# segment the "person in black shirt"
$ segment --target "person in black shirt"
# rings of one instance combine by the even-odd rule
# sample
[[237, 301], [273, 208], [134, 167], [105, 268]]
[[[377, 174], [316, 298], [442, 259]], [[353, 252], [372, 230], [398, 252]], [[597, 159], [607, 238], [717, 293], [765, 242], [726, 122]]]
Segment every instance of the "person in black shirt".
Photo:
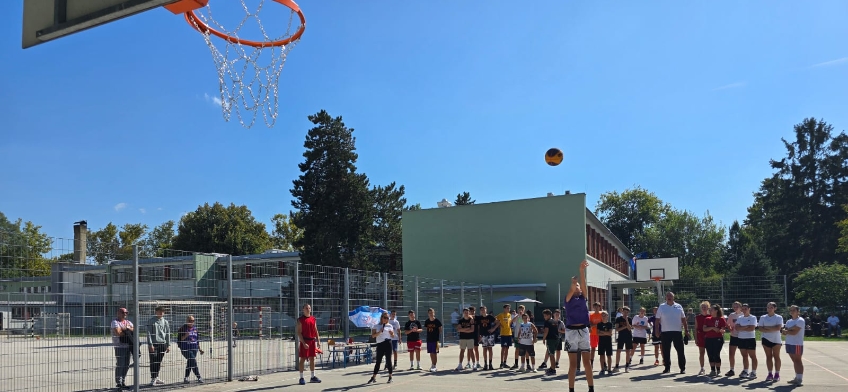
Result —
[[608, 312], [602, 310], [601, 314], [602, 318], [602, 322], [596, 325], [599, 339], [597, 351], [601, 361], [602, 369], [599, 375], [603, 375], [605, 370], [609, 374], [611, 374], [610, 366], [612, 361], [612, 344], [613, 324], [609, 320], [610, 317]]
[[476, 320], [476, 325], [480, 336], [479, 340], [483, 348], [483, 357], [484, 361], [483, 366], [483, 370], [495, 370], [492, 364], [493, 352], [493, 347], [495, 344], [495, 332], [498, 330], [495, 317], [489, 314], [485, 306], [480, 306], [480, 316]]
[[622, 316], [617, 318], [616, 319], [616, 331], [618, 332], [616, 356], [616, 365], [613, 370], [613, 372], [618, 372], [619, 366], [620, 354], [623, 348], [626, 355], [625, 372], [629, 372], [629, 368], [633, 351], [632, 318], [629, 318], [630, 308], [625, 305], [622, 309]]
[[[543, 311], [544, 324], [543, 329], [543, 341], [546, 347], [546, 354], [545, 359], [550, 358], [550, 368], [547, 370], [546, 375], [556, 375], [556, 353], [558, 349], [561, 349], [562, 344], [559, 338], [559, 322], [552, 319], [553, 314], [548, 308]], [[545, 368], [544, 360], [539, 368], [540, 370]]]
[[439, 349], [439, 342], [442, 332], [443, 326], [440, 320], [435, 317], [435, 312], [433, 308], [428, 308], [428, 319], [424, 321], [424, 328], [426, 331], [427, 351], [431, 359], [431, 365], [430, 372], [436, 372], [437, 356]]
[[[415, 312], [411, 309], [408, 313], [408, 320], [404, 327], [404, 332], [407, 336], [407, 347], [410, 358], [410, 370], [421, 370], [420, 365], [420, 351], [421, 347], [420, 332], [423, 330], [420, 322], [416, 320]], [[417, 367], [413, 365], [417, 359]]]
[[462, 362], [465, 357], [466, 350], [468, 350], [469, 361], [473, 356], [474, 340], [476, 336], [475, 331], [476, 327], [475, 327], [473, 319], [471, 318], [469, 309], [465, 308], [463, 311], [463, 317], [458, 321], [459, 343], [460, 348], [459, 359], [459, 363], [456, 371], [463, 371]]
[[480, 335], [479, 317], [476, 313], [476, 308], [473, 306], [469, 306], [469, 314], [472, 320], [474, 325], [473, 350], [469, 350], [469, 362], [466, 368], [470, 368], [475, 371], [480, 369], [479, 359], [480, 357], [479, 353]]

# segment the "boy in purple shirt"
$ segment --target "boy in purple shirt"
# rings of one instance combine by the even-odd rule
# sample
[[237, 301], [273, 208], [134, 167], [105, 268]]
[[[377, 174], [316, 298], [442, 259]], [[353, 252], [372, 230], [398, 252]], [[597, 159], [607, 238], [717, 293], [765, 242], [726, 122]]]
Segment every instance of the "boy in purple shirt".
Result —
[[588, 298], [583, 294], [582, 287], [588, 287], [586, 283], [586, 269], [589, 264], [587, 260], [580, 264], [580, 283], [575, 275], [572, 279], [571, 286], [565, 300], [566, 318], [565, 348], [569, 356], [569, 392], [574, 392], [578, 356], [581, 356], [585, 369], [589, 392], [594, 392], [590, 353], [589, 320]]

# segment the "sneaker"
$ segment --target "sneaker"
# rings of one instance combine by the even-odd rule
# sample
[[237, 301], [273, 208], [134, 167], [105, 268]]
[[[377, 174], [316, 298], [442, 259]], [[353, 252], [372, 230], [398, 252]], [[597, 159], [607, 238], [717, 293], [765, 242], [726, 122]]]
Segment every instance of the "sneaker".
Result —
[[556, 374], [556, 370], [554, 369], [548, 369], [545, 373], [546, 376], [555, 376]]
[[509, 370], [516, 370], [518, 369], [518, 365], [515, 365], [511, 367], [510, 366]]
[[[367, 383], [367, 384], [376, 383], [376, 379], [373, 377], [371, 377]], [[305, 385], [303, 378], [301, 378], [301, 385]]]
[[735, 375], [735, 371], [732, 369], [730, 370], [726, 373], [725, 374], [726, 377], [731, 377]]
[[681, 369], [679, 373], [680, 374], [684, 374], [686, 373], [685, 370], [686, 369]]
[[165, 382], [158, 378], [156, 378], [155, 382], [154, 380], [154, 385], [164, 385], [165, 383]]
[[198, 376], [196, 380], [197, 383], [204, 383], [204, 380], [200, 377]]
[[463, 369], [463, 367], [460, 363], [455, 370], [458, 371], [462, 371]]
[[777, 382], [778, 381], [780, 380], [780, 376], [779, 373], [775, 373], [774, 376], [773, 381]]
[[189, 384], [190, 382], [188, 377], [185, 377], [183, 383], [185, 384]]
[[766, 382], [770, 382], [774, 380], [774, 378], [772, 374], [773, 373], [769, 373], [766, 378], [765, 380]]
[[419, 363], [418, 365], [417, 363], [416, 368], [416, 370], [422, 370]]
[[658, 360], [655, 360], [654, 365], [655, 366], [659, 366], [659, 364]]
[[528, 364], [526, 368], [525, 372], [535, 372], [536, 370], [532, 366]]
[[709, 373], [709, 377], [715, 377], [719, 374], [714, 370], [713, 370]]
[[747, 371], [743, 370], [739, 375], [739, 378], [748, 378], [749, 375]]
[[546, 363], [542, 363], [542, 364], [538, 366], [538, 370], [542, 370], [546, 368], [547, 368], [547, 364]]
[[502, 369], [507, 368], [509, 367], [505, 364], [507, 363], [501, 363], [499, 369]]
[[390, 375], [387, 381], [388, 384], [391, 384], [392, 382], [392, 376]]
[[700, 376], [702, 376], [706, 374], [704, 369], [701, 369], [698, 374]]
[[662, 373], [665, 374], [666, 374], [670, 373], [670, 369], [669, 368], [665, 368]]
[[614, 373], [616, 373], [620, 371], [619, 368], [619, 366], [615, 366], [612, 371]]
[[639, 365], [645, 364], [644, 363], [644, 359], [642, 358], [640, 358]]
[[518, 369], [518, 372], [525, 372], [525, 369], [523, 365]]
[[465, 367], [465, 369], [471, 369], [471, 364], [469, 363], [467, 363]]
[[757, 378], [757, 376], [755, 372], [751, 372], [750, 374], [749, 372], [748, 379], [752, 379], [752, 380]]
[[430, 368], [430, 372], [436, 372], [437, 370], [438, 369], [434, 366]]
[[529, 368], [530, 372], [535, 373], [537, 372], [537, 369], [530, 367]]
[[412, 365], [411, 365], [408, 370], [411, 371], [415, 370], [414, 366]]
[[[302, 376], [299, 380], [299, 385], [306, 385], [305, 379]], [[373, 379], [372, 380], [373, 382]]]

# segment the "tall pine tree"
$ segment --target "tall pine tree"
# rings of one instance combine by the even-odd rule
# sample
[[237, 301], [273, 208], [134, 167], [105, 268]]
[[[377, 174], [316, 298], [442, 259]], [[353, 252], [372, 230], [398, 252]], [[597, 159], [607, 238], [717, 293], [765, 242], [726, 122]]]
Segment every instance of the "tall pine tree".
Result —
[[373, 204], [367, 176], [357, 172], [356, 163], [358, 158], [352, 128], [346, 127], [341, 117], [332, 117], [325, 110], [307, 117], [315, 126], [308, 131], [305, 142], [304, 162], [299, 164], [301, 175], [294, 181], [291, 193], [294, 199], [291, 204], [300, 212], [291, 217], [293, 225], [303, 230], [303, 236], [296, 241], [295, 246], [303, 249], [301, 258], [308, 263], [332, 266], [361, 268], [367, 265], [367, 252], [373, 220]]

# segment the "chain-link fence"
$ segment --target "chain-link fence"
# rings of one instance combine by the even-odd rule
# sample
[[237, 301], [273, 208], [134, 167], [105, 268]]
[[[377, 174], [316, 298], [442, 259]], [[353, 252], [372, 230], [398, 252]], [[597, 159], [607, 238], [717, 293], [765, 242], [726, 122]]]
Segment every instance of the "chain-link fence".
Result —
[[[90, 242], [82, 249], [72, 240], [49, 239], [36, 251], [27, 237], [0, 232], [0, 355], [8, 359], [0, 362], [4, 391], [75, 391], [108, 389], [124, 383], [132, 388], [138, 385], [196, 383], [198, 374], [207, 382], [231, 380], [246, 376], [296, 369], [295, 325], [303, 304], [311, 304], [322, 341], [350, 339], [361, 343], [369, 339], [369, 328], [359, 328], [349, 321], [348, 312], [363, 305], [397, 311], [398, 321], [403, 327], [412, 309], [422, 321], [431, 307], [446, 326], [442, 342], [456, 340], [451, 329], [450, 314], [461, 307], [486, 305], [495, 314], [493, 287], [472, 283], [323, 266], [300, 263], [297, 253], [272, 253], [244, 256], [233, 256]], [[160, 330], [166, 320], [171, 332]], [[132, 334], [137, 344], [128, 343]], [[192, 344], [196, 332], [198, 345]]]

